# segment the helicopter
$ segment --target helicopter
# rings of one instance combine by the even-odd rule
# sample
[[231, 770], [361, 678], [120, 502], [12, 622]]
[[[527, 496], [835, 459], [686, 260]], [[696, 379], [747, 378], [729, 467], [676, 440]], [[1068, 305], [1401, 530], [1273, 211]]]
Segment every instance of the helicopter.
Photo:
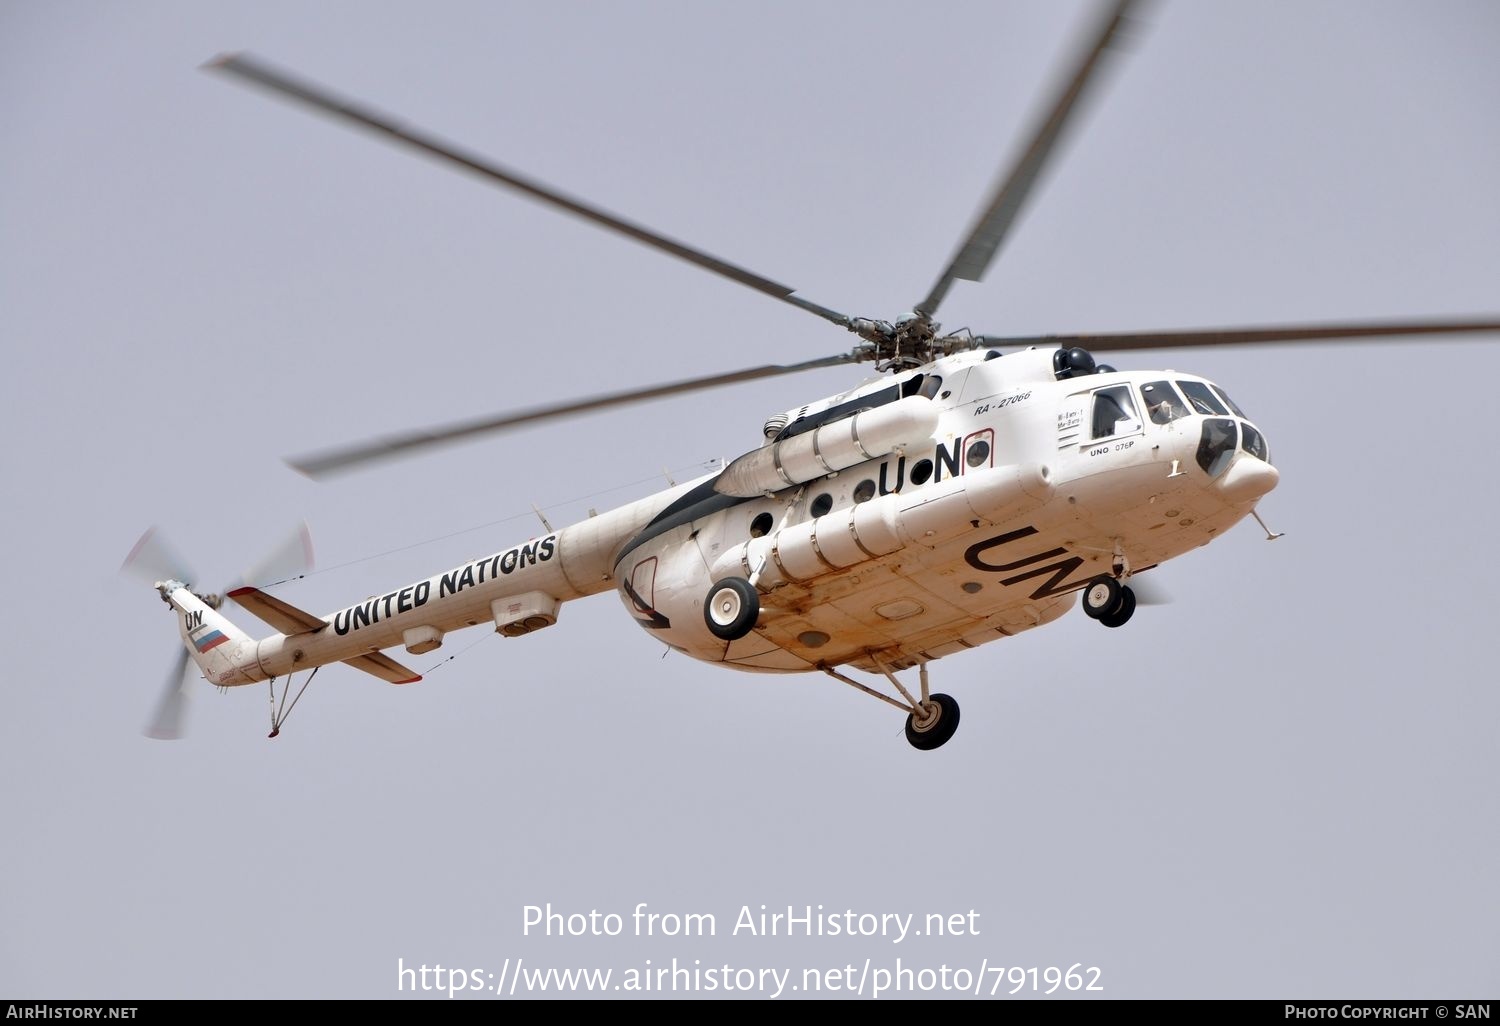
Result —
[[[252, 582], [202, 594], [175, 559], [152, 584], [177, 617], [184, 653], [208, 682], [227, 688], [270, 683], [274, 738], [284, 717], [275, 708], [275, 682], [340, 662], [399, 686], [422, 678], [387, 652], [432, 653], [454, 632], [482, 626], [514, 639], [554, 626], [569, 601], [613, 591], [630, 617], [671, 650], [730, 669], [771, 674], [822, 674], [898, 709], [911, 747], [931, 751], [951, 740], [960, 722], [957, 700], [930, 687], [930, 664], [1055, 621], [1077, 607], [1106, 629], [1124, 628], [1142, 600], [1140, 576], [1253, 520], [1274, 540], [1256, 508], [1280, 481], [1266, 435], [1218, 383], [1185, 371], [1117, 369], [1094, 354], [1278, 342], [1495, 333], [1500, 317], [1034, 336], [945, 332], [935, 315], [955, 281], [981, 281], [1089, 92], [1134, 25], [1137, 0], [1120, 0], [1104, 8], [1014, 165], [1000, 178], [930, 290], [910, 310], [888, 320], [849, 315], [810, 301], [792, 288], [645, 228], [242, 53], [222, 54], [205, 66], [262, 88], [811, 313], [857, 337], [852, 348], [795, 364], [766, 365], [531, 408], [294, 457], [291, 468], [317, 479], [436, 446], [567, 416], [832, 366], [871, 364], [876, 375], [844, 391], [777, 412], [760, 425], [762, 444], [689, 481], [537, 536], [325, 614], [305, 611]], [[221, 612], [230, 599], [279, 633], [254, 638]]]

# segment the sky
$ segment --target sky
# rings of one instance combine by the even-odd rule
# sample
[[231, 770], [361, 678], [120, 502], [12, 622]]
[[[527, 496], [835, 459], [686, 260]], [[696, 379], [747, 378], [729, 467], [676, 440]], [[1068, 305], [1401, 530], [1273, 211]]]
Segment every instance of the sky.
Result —
[[[1276, 542], [1250, 522], [1152, 573], [1174, 599], [1106, 632], [1081, 614], [932, 664], [933, 684], [963, 706], [958, 735], [933, 753], [908, 746], [900, 713], [826, 677], [746, 675], [665, 652], [608, 593], [564, 605], [556, 627], [515, 640], [478, 628], [411, 662], [425, 681], [398, 689], [342, 666], [320, 672], [273, 741], [264, 685], [219, 692], [199, 679], [181, 741], [141, 734], [180, 645], [173, 616], [121, 561], [151, 526], [218, 589], [306, 522], [317, 566], [274, 593], [320, 614], [499, 550], [598, 510], [644, 496], [757, 446], [765, 417], [857, 385], [870, 368], [831, 368], [537, 426], [320, 482], [295, 474], [285, 457], [385, 433], [656, 382], [841, 353], [853, 337], [802, 311], [201, 68], [219, 53], [243, 50], [854, 315], [891, 319], [924, 296], [1040, 109], [1094, 6], [1080, 3], [188, 2], [0, 1], [0, 334], [5, 344], [7, 709], [0, 726], [0, 995], [21, 999], [497, 999], [492, 980], [523, 981], [513, 998], [877, 999], [1483, 999], [1500, 990], [1491, 546], [1497, 493], [1492, 409], [1500, 335], [1129, 354], [1113, 364], [1201, 373], [1223, 385], [1266, 434], [1281, 483], [1259, 506]], [[956, 284], [938, 319], [994, 335], [1500, 314], [1499, 7], [1487, 0], [1159, 1], [1076, 124], [983, 282]], [[763, 910], [853, 923], [855, 936], [744, 929]], [[611, 972], [606, 989], [525, 987], [545, 970]], [[614, 990], [672, 966], [665, 991]], [[959, 930], [899, 936], [902, 916]], [[636, 929], [638, 907], [670, 933]]]

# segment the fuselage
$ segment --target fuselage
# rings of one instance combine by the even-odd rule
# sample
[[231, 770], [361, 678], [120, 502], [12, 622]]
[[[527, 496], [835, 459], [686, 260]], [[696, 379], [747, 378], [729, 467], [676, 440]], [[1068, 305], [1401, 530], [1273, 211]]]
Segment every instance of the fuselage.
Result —
[[[795, 672], [842, 665], [904, 668], [1046, 624], [1071, 608], [1081, 587], [1100, 574], [1138, 574], [1211, 541], [1241, 520], [1278, 481], [1262, 435], [1218, 387], [1195, 375], [1161, 371], [1102, 372], [1059, 377], [1052, 349], [1035, 349], [1002, 356], [977, 349], [875, 381], [770, 420], [764, 444], [716, 472], [310, 620], [306, 628], [259, 639], [231, 638], [208, 679], [231, 686], [388, 649], [430, 652], [452, 631], [483, 625], [515, 637], [552, 625], [568, 601], [614, 589], [637, 622], [665, 644], [698, 659], [750, 671]], [[760, 593], [761, 613], [754, 631], [732, 642], [716, 637], [705, 624], [704, 603], [711, 585], [729, 575], [747, 578]]]
[[[671, 531], [625, 546], [615, 570], [626, 607], [646, 627], [688, 654], [750, 670], [800, 671], [844, 664], [873, 668], [870, 653], [896, 669], [977, 646], [1049, 622], [1070, 609], [1084, 584], [1102, 573], [1138, 573], [1207, 543], [1242, 519], [1278, 481], [1262, 436], [1218, 387], [1195, 375], [1164, 372], [1107, 372], [1057, 379], [1051, 350], [1032, 350], [996, 358], [981, 350], [949, 357], [900, 378], [940, 408], [932, 438], [775, 492], [728, 503], [714, 496], [712, 480], [699, 486], [701, 516], [685, 515]], [[752, 576], [758, 569], [763, 611], [757, 631], [728, 644], [702, 629], [701, 607], [708, 584], [727, 575]], [[846, 410], [893, 387], [888, 379], [824, 402], [827, 409]]]

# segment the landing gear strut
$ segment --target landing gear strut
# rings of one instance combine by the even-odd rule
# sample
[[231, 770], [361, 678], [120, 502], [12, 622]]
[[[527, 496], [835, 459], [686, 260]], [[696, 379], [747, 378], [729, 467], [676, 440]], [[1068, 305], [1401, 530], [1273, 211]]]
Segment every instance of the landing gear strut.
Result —
[[915, 749], [926, 751], [938, 748], [952, 738], [959, 724], [959, 706], [951, 696], [941, 693], [929, 693], [927, 663], [919, 663], [919, 671], [921, 699], [914, 698], [895, 676], [892, 670], [872, 653], [869, 658], [906, 701], [898, 701], [850, 678], [827, 666], [820, 667], [826, 674], [878, 699], [908, 712], [905, 729], [906, 738]]

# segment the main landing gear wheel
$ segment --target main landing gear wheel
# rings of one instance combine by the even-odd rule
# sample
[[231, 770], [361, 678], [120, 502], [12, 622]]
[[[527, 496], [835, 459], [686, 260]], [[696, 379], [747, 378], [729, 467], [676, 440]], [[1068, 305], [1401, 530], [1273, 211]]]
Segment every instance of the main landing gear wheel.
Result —
[[909, 715], [905, 727], [906, 738], [912, 746], [920, 750], [933, 750], [947, 742], [954, 734], [959, 724], [959, 708], [957, 703], [950, 695], [935, 692], [920, 710]]
[[1083, 593], [1082, 600], [1084, 611], [1090, 618], [1100, 620], [1117, 611], [1120, 605], [1123, 587], [1116, 578], [1108, 576], [1101, 576], [1092, 580], [1086, 587]]
[[959, 706], [950, 695], [930, 692], [927, 661], [917, 662], [920, 684], [920, 699], [897, 678], [889, 665], [875, 652], [867, 652], [867, 657], [875, 670], [884, 675], [900, 696], [900, 700], [880, 692], [846, 676], [832, 666], [822, 665], [818, 667], [827, 675], [907, 713], [905, 732], [908, 742], [918, 750], [935, 750], [952, 738], [959, 725]]
[[720, 639], [731, 641], [744, 637], [752, 630], [760, 614], [760, 602], [758, 593], [747, 579], [730, 576], [719, 581], [710, 590], [704, 605], [705, 620], [710, 632]]
[[1122, 587], [1118, 609], [1100, 617], [1099, 621], [1106, 627], [1115, 628], [1122, 626], [1129, 621], [1135, 610], [1137, 603], [1137, 599], [1133, 589], [1127, 585]]

